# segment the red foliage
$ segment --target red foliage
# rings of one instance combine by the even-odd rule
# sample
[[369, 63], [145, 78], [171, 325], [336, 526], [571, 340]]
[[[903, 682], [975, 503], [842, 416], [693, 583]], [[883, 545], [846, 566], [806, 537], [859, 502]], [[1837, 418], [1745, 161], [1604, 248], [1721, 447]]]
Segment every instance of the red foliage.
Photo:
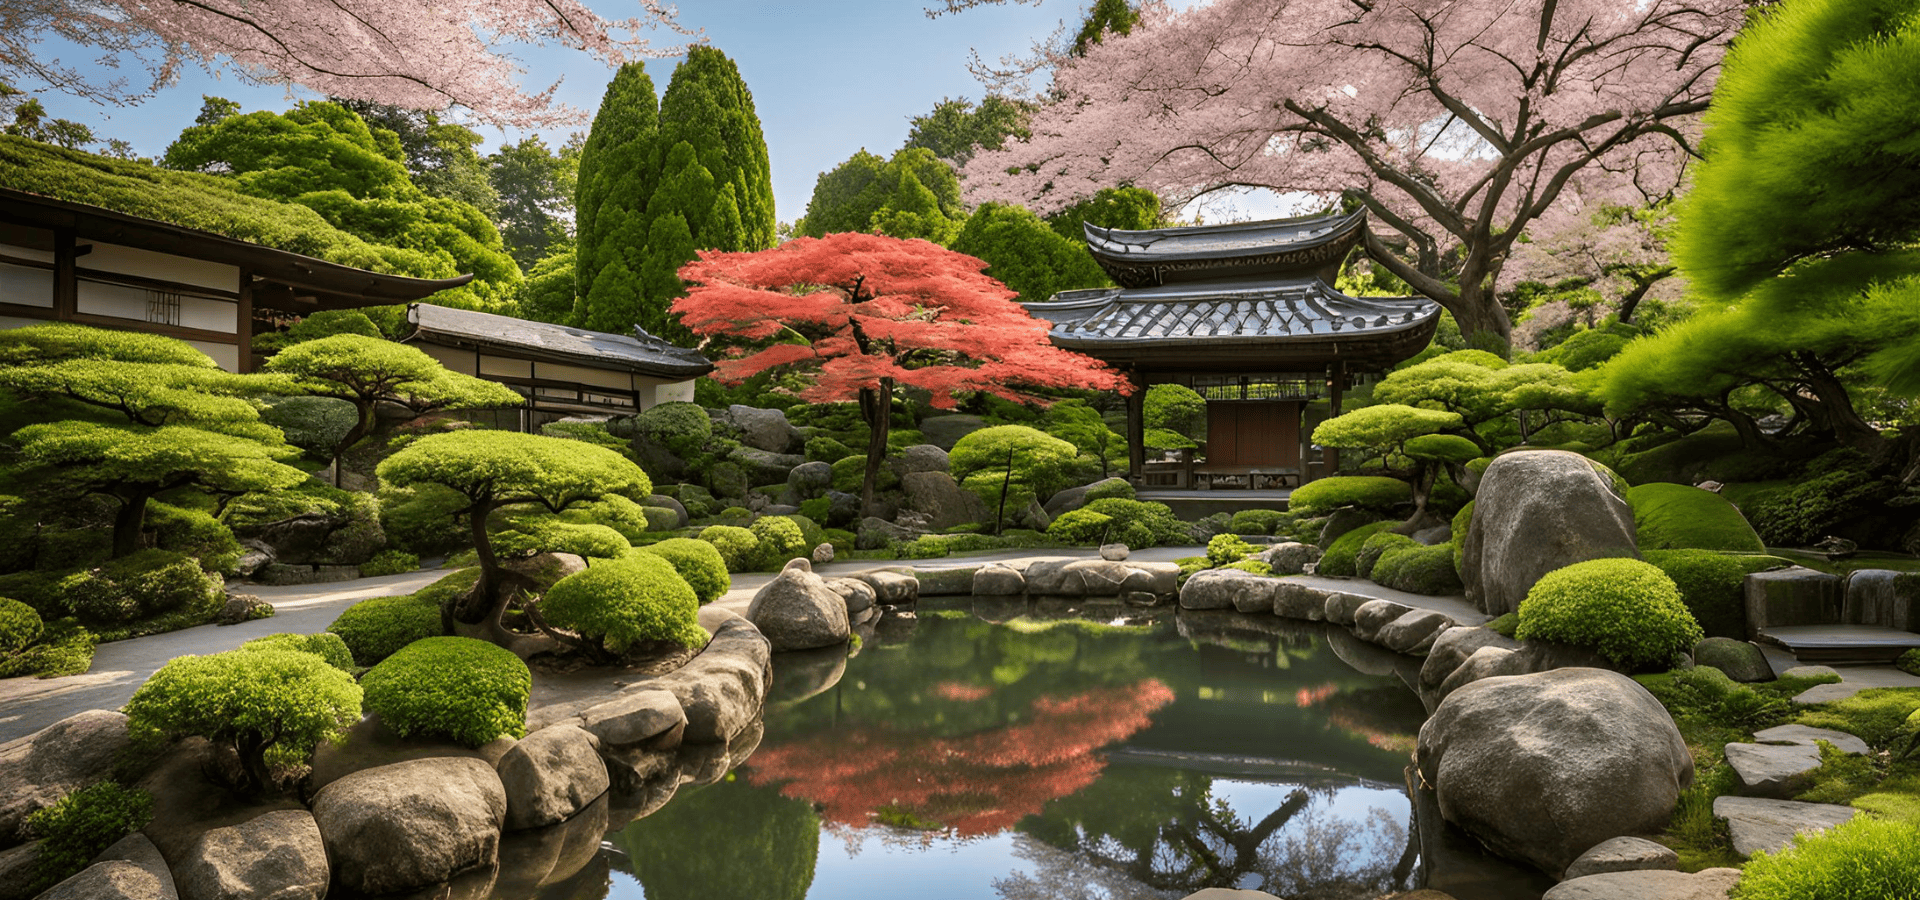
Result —
[[1106, 764], [1093, 751], [1146, 729], [1154, 712], [1175, 699], [1167, 685], [1152, 679], [1123, 687], [1097, 689], [1063, 699], [1041, 698], [1033, 703], [1031, 720], [952, 739], [931, 739], [874, 725], [828, 731], [782, 746], [762, 746], [751, 759], [749, 777], [756, 786], [783, 782], [782, 795], [821, 804], [826, 820], [862, 828], [883, 808], [908, 812], [918, 820], [936, 822], [960, 837], [1004, 832], [1028, 814], [1038, 814], [1048, 801], [1071, 794], [1094, 782]]
[[1034, 398], [1018, 387], [1126, 388], [1124, 380], [1097, 360], [1052, 346], [1047, 337], [1048, 324], [1029, 315], [1001, 283], [983, 274], [984, 262], [925, 241], [846, 232], [819, 238], [799, 238], [771, 250], [738, 253], [703, 251], [678, 273], [690, 290], [672, 309], [695, 334], [767, 339], [791, 328], [810, 344], [780, 344], [718, 363], [716, 376], [732, 383], [780, 366], [814, 369], [816, 379], [801, 397], [816, 402], [853, 400], [861, 390], [879, 390], [884, 379], [929, 390], [937, 407], [952, 408], [957, 391], [985, 391], [1017, 402]]

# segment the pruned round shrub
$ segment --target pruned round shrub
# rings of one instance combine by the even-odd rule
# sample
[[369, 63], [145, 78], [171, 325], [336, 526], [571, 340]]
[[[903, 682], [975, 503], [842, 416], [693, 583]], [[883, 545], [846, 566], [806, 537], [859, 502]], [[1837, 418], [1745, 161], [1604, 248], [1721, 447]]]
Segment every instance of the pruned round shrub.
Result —
[[28, 605], [9, 598], [0, 598], [0, 656], [9, 655], [19, 652], [38, 640], [44, 632], [44, 623], [38, 612]]
[[655, 405], [639, 413], [634, 420], [639, 433], [685, 460], [699, 455], [713, 434], [712, 422], [705, 409], [695, 403], [685, 402], [669, 402]]
[[1418, 546], [1410, 537], [1388, 531], [1383, 531], [1367, 537], [1355, 554], [1355, 575], [1362, 578], [1372, 578], [1374, 566], [1382, 555], [1388, 552]]
[[1678, 550], [1648, 550], [1643, 554], [1647, 562], [1657, 567], [1675, 583], [1685, 604], [1708, 636], [1745, 640], [1748, 632], [1745, 605], [1744, 583], [1747, 575], [1793, 564], [1787, 559], [1763, 555], [1733, 555], [1709, 550], [1682, 549]]
[[[553, 516], [557, 520], [576, 524], [605, 526], [620, 534], [628, 542], [639, 540], [648, 532], [654, 530], [671, 530], [672, 525], [662, 529], [653, 528], [654, 519], [646, 507], [629, 498], [611, 493], [596, 501], [567, 509]], [[674, 516], [670, 510], [658, 510], [669, 516]]]
[[1229, 530], [1236, 534], [1276, 535], [1282, 533], [1281, 529], [1298, 517], [1284, 511], [1268, 509], [1249, 509], [1235, 512], [1231, 517]]
[[802, 530], [798, 524], [790, 519], [778, 516], [765, 516], [753, 522], [749, 529], [757, 543], [757, 567], [765, 569], [777, 569], [793, 558], [807, 555], [808, 548]]
[[1447, 434], [1427, 434], [1408, 439], [1401, 448], [1408, 458], [1445, 463], [1466, 463], [1479, 457], [1481, 453], [1479, 446], [1465, 437]]
[[26, 831], [32, 837], [41, 841], [39, 858], [30, 874], [32, 880], [22, 895], [32, 896], [85, 869], [103, 851], [126, 836], [140, 830], [153, 818], [153, 798], [148, 792], [109, 781], [102, 781], [67, 794], [50, 806], [35, 811], [27, 817]]
[[1236, 534], [1219, 534], [1208, 540], [1206, 559], [1211, 566], [1220, 567], [1244, 560], [1256, 552], [1256, 548], [1242, 539]]
[[1113, 527], [1113, 517], [1084, 508], [1067, 511], [1054, 519], [1047, 529], [1048, 536], [1063, 543], [1084, 544], [1101, 541]]
[[1743, 867], [1741, 877], [1730, 896], [1739, 900], [1863, 900], [1867, 898], [1920, 898], [1920, 823], [1859, 815], [1827, 831], [1800, 834], [1789, 846], [1776, 853], [1759, 852]]
[[650, 553], [667, 561], [692, 588], [699, 603], [705, 604], [721, 598], [730, 588], [730, 580], [725, 560], [713, 544], [705, 541], [687, 538], [672, 538], [635, 549], [634, 553]]
[[1688, 610], [1675, 583], [1655, 566], [1638, 559], [1608, 558], [1577, 563], [1548, 573], [1535, 584], [1518, 608], [1520, 639], [1540, 639], [1591, 647], [1617, 665], [1630, 670], [1666, 667], [1678, 653], [1688, 650], [1703, 637], [1701, 627]]
[[618, 531], [605, 525], [564, 521], [550, 516], [529, 516], [515, 521], [513, 529], [493, 533], [491, 540], [494, 551], [502, 556], [531, 555], [543, 552], [569, 553], [590, 558], [618, 558], [632, 546]]
[[252, 639], [243, 643], [239, 650], [265, 650], [282, 649], [310, 653], [342, 671], [351, 671], [354, 666], [353, 654], [343, 639], [337, 634], [328, 631], [314, 634], [277, 633]]
[[375, 598], [361, 601], [347, 608], [328, 626], [327, 631], [340, 636], [351, 652], [354, 662], [361, 666], [373, 666], [413, 642], [442, 634], [441, 605], [436, 600], [422, 595], [422, 594]]
[[729, 573], [751, 572], [757, 563], [758, 539], [748, 528], [726, 525], [714, 525], [701, 530], [698, 539], [713, 545], [724, 561]]
[[71, 617], [46, 622], [38, 642], [12, 654], [0, 654], [0, 679], [31, 675], [45, 678], [86, 673], [89, 669], [97, 641], [96, 637]]
[[1346, 532], [1329, 545], [1315, 569], [1316, 574], [1334, 576], [1352, 576], [1357, 574], [1356, 558], [1364, 543], [1371, 537], [1394, 527], [1399, 523], [1391, 521], [1382, 521], [1363, 525]]
[[177, 657], [158, 670], [134, 694], [126, 706], [130, 734], [142, 742], [198, 735], [233, 748], [243, 765], [233, 782], [245, 791], [260, 791], [273, 784], [278, 773], [305, 762], [319, 743], [337, 736], [361, 717], [362, 689], [351, 676], [311, 653], [280, 648]]
[[1311, 481], [1294, 490], [1289, 499], [1289, 509], [1299, 515], [1306, 516], [1323, 515], [1339, 508], [1352, 507], [1379, 512], [1387, 512], [1399, 506], [1412, 502], [1412, 489], [1408, 483], [1399, 479], [1380, 476], [1334, 476]]
[[538, 604], [540, 612], [550, 624], [568, 629], [617, 656], [644, 644], [659, 642], [689, 648], [703, 647], [709, 636], [697, 623], [699, 602], [691, 586], [664, 557], [635, 553], [617, 560], [600, 561], [555, 583]]
[[1380, 585], [1405, 592], [1431, 596], [1444, 596], [1462, 593], [1464, 587], [1454, 565], [1452, 549], [1449, 545], [1415, 546], [1400, 546], [1384, 552], [1374, 564], [1369, 577]]
[[181, 554], [162, 550], [142, 550], [92, 569], [69, 575], [58, 586], [63, 602], [72, 614], [89, 624], [122, 624], [138, 618], [184, 609], [207, 607], [217, 608], [222, 596], [223, 581], [220, 576], [204, 572], [196, 561]]
[[416, 641], [374, 666], [362, 679], [367, 708], [389, 728], [402, 737], [441, 737], [475, 748], [501, 736], [522, 737], [525, 733], [525, 714], [531, 688], [531, 675], [527, 665], [511, 652], [487, 641], [446, 635]]
[[1664, 483], [1649, 483], [1630, 488], [1625, 495], [1633, 509], [1639, 547], [1643, 550], [1693, 549], [1759, 553], [1765, 551], [1760, 537], [1736, 507], [1720, 495], [1687, 485]]
[[362, 577], [375, 577], [408, 573], [418, 570], [420, 566], [420, 558], [415, 554], [404, 550], [390, 549], [381, 552], [358, 567]]
[[1115, 524], [1106, 537], [1107, 542], [1123, 543], [1132, 548], [1146, 548], [1166, 544], [1181, 544], [1191, 540], [1190, 527], [1166, 505], [1158, 502], [1132, 500], [1121, 498], [1105, 498], [1091, 501], [1082, 509], [1110, 517]]

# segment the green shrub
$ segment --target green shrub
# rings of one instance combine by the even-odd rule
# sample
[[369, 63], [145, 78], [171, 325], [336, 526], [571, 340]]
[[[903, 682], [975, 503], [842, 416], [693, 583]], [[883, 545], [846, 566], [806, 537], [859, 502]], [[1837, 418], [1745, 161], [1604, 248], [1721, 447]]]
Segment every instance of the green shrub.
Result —
[[804, 501], [799, 504], [799, 513], [816, 522], [826, 522], [831, 512], [831, 499], [823, 496]]
[[897, 545], [896, 550], [897, 557], [903, 559], [928, 559], [943, 558], [949, 555], [951, 551], [947, 544], [937, 536], [925, 535]]
[[1384, 553], [1419, 546], [1412, 538], [1389, 531], [1381, 531], [1368, 537], [1356, 552], [1354, 562], [1356, 576], [1363, 578], [1371, 578], [1376, 564]]
[[1383, 586], [1406, 592], [1430, 596], [1443, 596], [1459, 594], [1465, 589], [1454, 566], [1452, 548], [1447, 545], [1423, 546], [1416, 544], [1389, 549], [1374, 563], [1369, 578]]
[[328, 626], [327, 631], [340, 636], [351, 651], [355, 663], [361, 666], [373, 666], [413, 642], [442, 634], [441, 604], [423, 593], [418, 594], [362, 600], [347, 608]]
[[659, 642], [690, 648], [702, 647], [709, 637], [697, 622], [699, 602], [693, 589], [664, 558], [634, 553], [619, 560], [600, 562], [556, 582], [539, 603], [540, 610], [550, 624], [571, 630], [617, 656], [646, 643]]
[[311, 653], [281, 649], [262, 649], [173, 658], [133, 694], [126, 707], [130, 735], [143, 742], [197, 735], [236, 750], [243, 769], [233, 780], [236, 787], [252, 792], [267, 789], [277, 780], [276, 773], [304, 763], [319, 743], [337, 736], [361, 717], [362, 690], [352, 677]]
[[420, 560], [418, 556], [405, 550], [391, 549], [383, 551], [358, 567], [362, 577], [374, 577], [409, 573], [420, 569]]
[[798, 513], [779, 517], [792, 522], [799, 528], [802, 536], [802, 556], [814, 547], [826, 541], [825, 530], [815, 519]]
[[730, 579], [725, 561], [714, 544], [701, 540], [685, 538], [671, 538], [634, 550], [638, 553], [650, 553], [668, 561], [692, 589], [699, 603], [706, 604], [723, 597], [730, 588]]
[[1223, 534], [1215, 536], [1208, 541], [1206, 558], [1211, 566], [1219, 567], [1242, 561], [1257, 551], [1255, 547], [1243, 540], [1236, 534]]
[[123, 786], [111, 781], [103, 781], [71, 792], [50, 806], [35, 811], [27, 817], [26, 830], [30, 836], [42, 841], [41, 854], [31, 874], [31, 883], [21, 895], [32, 896], [78, 873], [90, 865], [95, 857], [126, 836], [140, 830], [153, 818], [153, 798], [148, 792]]
[[[862, 489], [866, 460], [865, 455], [856, 455], [843, 458], [833, 463], [832, 489], [842, 492], [858, 494]], [[878, 471], [875, 487], [876, 491], [890, 490], [899, 486], [899, 479], [890, 466], [883, 464]]]
[[68, 572], [58, 571], [24, 571], [0, 575], [0, 596], [7, 596], [22, 602], [38, 611], [44, 619], [55, 618], [69, 614], [60, 596], [59, 585]]
[[510, 651], [486, 641], [462, 637], [444, 636], [424, 639], [404, 647], [368, 671], [362, 680], [367, 708], [400, 737], [445, 737], [469, 747], [478, 747], [501, 736], [522, 737], [525, 733], [525, 717], [532, 679], [527, 665]]
[[71, 617], [47, 622], [38, 643], [30, 645], [12, 655], [0, 654], [0, 679], [32, 675], [43, 678], [82, 674], [89, 670], [97, 641], [96, 637]]
[[1760, 537], [1732, 504], [1717, 494], [1686, 485], [1652, 482], [1628, 489], [1626, 498], [1633, 508], [1639, 547], [1644, 550], [1692, 549], [1758, 553], [1764, 550]]
[[28, 605], [8, 598], [0, 597], [0, 656], [9, 656], [22, 650], [40, 639], [44, 631], [44, 623], [39, 613]]
[[1102, 541], [1113, 526], [1114, 518], [1083, 507], [1063, 513], [1054, 519], [1047, 529], [1047, 535], [1056, 540], [1070, 544], [1086, 544]]
[[1392, 521], [1382, 521], [1360, 526], [1342, 535], [1328, 547], [1315, 569], [1315, 574], [1335, 576], [1353, 576], [1357, 574], [1357, 556], [1366, 540], [1399, 524]]
[[1748, 518], [1767, 546], [1790, 547], [1808, 546], [1830, 533], [1838, 525], [1869, 507], [1885, 489], [1878, 480], [1858, 471], [1839, 470], [1803, 480], [1793, 485], [1762, 494], [1747, 505]]
[[379, 493], [380, 519], [384, 533], [394, 546], [423, 555], [447, 554], [468, 546], [472, 534], [455, 513], [468, 505], [468, 500], [458, 492], [441, 485], [428, 483], [405, 488], [382, 487]]
[[713, 435], [712, 421], [705, 409], [696, 404], [687, 402], [669, 402], [655, 405], [639, 413], [634, 420], [640, 434], [684, 459], [691, 459], [699, 455]]
[[819, 461], [831, 463], [854, 455], [854, 451], [844, 443], [831, 437], [820, 436], [808, 439], [804, 446], [804, 455], [808, 461]]
[[1909, 674], [1920, 676], [1920, 649], [1906, 651], [1900, 658], [1897, 663], [1898, 668]]
[[1341, 507], [1352, 507], [1385, 513], [1412, 501], [1412, 489], [1408, 483], [1399, 479], [1380, 476], [1334, 476], [1311, 481], [1294, 490], [1289, 499], [1289, 510], [1301, 516], [1323, 515]]
[[221, 602], [223, 579], [202, 570], [198, 563], [182, 554], [161, 550], [143, 550], [96, 568], [70, 575], [60, 582], [59, 593], [68, 611], [88, 624], [118, 624], [179, 609], [196, 609]]
[[155, 532], [155, 547], [193, 557], [204, 571], [231, 575], [244, 551], [230, 529], [211, 515], [200, 510], [151, 501], [147, 508], [146, 527]]
[[1123, 543], [1132, 548], [1146, 548], [1155, 546], [1184, 544], [1191, 540], [1191, 528], [1179, 519], [1167, 505], [1157, 502], [1132, 500], [1120, 498], [1106, 498], [1091, 501], [1082, 509], [1112, 518], [1115, 525], [1108, 533], [1107, 541]]
[[713, 545], [725, 562], [727, 570], [731, 573], [736, 573], [752, 571], [756, 565], [759, 542], [757, 537], [748, 528], [726, 525], [713, 525], [702, 530], [697, 538]]
[[1749, 574], [1793, 564], [1779, 557], [1760, 555], [1733, 555], [1707, 550], [1649, 550], [1644, 553], [1645, 559], [1672, 579], [1680, 591], [1683, 601], [1699, 623], [1706, 635], [1744, 640], [1747, 636], [1744, 590], [1744, 578]]
[[288, 443], [322, 460], [330, 460], [333, 452], [359, 422], [358, 410], [350, 401], [331, 397], [309, 396], [293, 396], [275, 400], [260, 412], [261, 422], [279, 428]]
[[491, 536], [492, 548], [501, 556], [532, 555], [543, 552], [569, 553], [590, 558], [618, 558], [631, 547], [629, 541], [613, 528], [604, 525], [564, 521], [556, 517], [544, 515], [533, 515], [515, 520], [513, 529], [496, 532]]
[[351, 672], [354, 666], [353, 654], [343, 639], [337, 634], [328, 631], [314, 634], [277, 633], [252, 639], [242, 644], [239, 650], [290, 650], [313, 654], [339, 670]]
[[1798, 835], [1790, 846], [1777, 853], [1758, 852], [1743, 868], [1741, 878], [1729, 896], [1739, 900], [1909, 900], [1920, 896], [1920, 824], [1858, 816], [1827, 831]]
[[[656, 530], [671, 530], [672, 525], [659, 529], [654, 528], [654, 519], [644, 506], [625, 496], [609, 494], [596, 501], [564, 510], [553, 517], [557, 520], [575, 524], [604, 526], [616, 532], [629, 542], [642, 539], [648, 532]], [[673, 517], [672, 511], [661, 509], [660, 513]]]
[[1267, 509], [1250, 509], [1236, 512], [1232, 515], [1230, 529], [1233, 533], [1242, 534], [1279, 535], [1284, 533], [1283, 528], [1299, 517], [1284, 511]]
[[1545, 575], [1535, 584], [1519, 607], [1518, 638], [1535, 638], [1591, 647], [1617, 665], [1634, 671], [1665, 666], [1679, 653], [1688, 650], [1703, 637], [1702, 630], [1685, 605], [1674, 582], [1652, 564], [1632, 559], [1596, 559], [1561, 568]]
[[778, 569], [794, 558], [807, 555], [808, 549], [803, 532], [799, 525], [790, 519], [778, 516], [765, 516], [753, 522], [749, 529], [757, 544], [756, 556], [759, 569]]

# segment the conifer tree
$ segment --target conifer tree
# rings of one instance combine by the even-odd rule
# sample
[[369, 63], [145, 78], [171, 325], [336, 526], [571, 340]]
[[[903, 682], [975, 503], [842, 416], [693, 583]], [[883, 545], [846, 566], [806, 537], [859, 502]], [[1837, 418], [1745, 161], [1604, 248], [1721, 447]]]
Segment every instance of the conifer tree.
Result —
[[649, 163], [658, 130], [658, 106], [653, 85], [640, 62], [621, 66], [609, 85], [582, 152], [576, 192], [576, 298], [572, 323], [592, 330], [623, 332], [638, 320], [641, 294], [635, 274], [640, 268], [648, 234], [646, 208], [656, 181]]

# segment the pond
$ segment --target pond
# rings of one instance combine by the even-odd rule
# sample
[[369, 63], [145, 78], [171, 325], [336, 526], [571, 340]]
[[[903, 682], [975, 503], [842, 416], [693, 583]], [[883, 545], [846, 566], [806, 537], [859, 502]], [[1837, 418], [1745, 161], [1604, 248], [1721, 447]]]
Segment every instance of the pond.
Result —
[[943, 609], [924, 601], [916, 615], [886, 620], [850, 659], [837, 651], [779, 655], [763, 740], [748, 760], [715, 784], [683, 788], [663, 808], [606, 836], [600, 860], [548, 897], [666, 900], [701, 897], [779, 900], [913, 897], [917, 900], [1039, 900], [1180, 898], [1205, 887], [1253, 888], [1292, 898], [1370, 898], [1415, 885], [1423, 860], [1404, 774], [1425, 711], [1391, 668], [1396, 657], [1378, 650], [1359, 670], [1341, 658], [1372, 649], [1337, 629], [1253, 618], [1085, 603], [1000, 606], [978, 612], [966, 603]]

